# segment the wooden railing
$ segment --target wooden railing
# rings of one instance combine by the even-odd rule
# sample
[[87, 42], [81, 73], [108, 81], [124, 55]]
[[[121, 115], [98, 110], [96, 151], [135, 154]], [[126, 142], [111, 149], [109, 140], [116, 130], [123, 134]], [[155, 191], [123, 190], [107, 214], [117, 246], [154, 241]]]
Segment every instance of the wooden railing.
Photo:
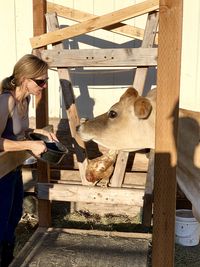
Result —
[[17, 167], [23, 164], [23, 163], [26, 159], [30, 157], [30, 153], [27, 151], [14, 151], [12, 152], [0, 152], [0, 178], [1, 178], [8, 173], [13, 170]]

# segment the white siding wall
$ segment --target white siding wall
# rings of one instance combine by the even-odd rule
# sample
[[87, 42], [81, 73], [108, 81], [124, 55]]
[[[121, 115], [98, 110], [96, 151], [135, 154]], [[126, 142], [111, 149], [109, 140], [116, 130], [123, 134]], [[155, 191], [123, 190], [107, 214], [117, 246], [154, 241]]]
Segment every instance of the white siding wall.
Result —
[[[95, 116], [107, 110], [113, 103], [117, 101], [122, 93], [132, 81], [133, 71], [117, 69], [113, 72], [108, 69], [91, 70], [90, 68], [85, 68], [84, 71], [82, 69], [72, 70], [72, 77], [79, 110], [81, 116]], [[0, 54], [0, 80], [12, 74], [12, 69], [16, 61], [23, 55], [27, 53], [31, 53], [31, 47], [29, 39], [33, 35], [32, 24], [32, 0], [8, 0], [6, 1], [0, 0], [0, 19], [1, 31]], [[183, 42], [182, 55], [181, 88], [181, 94], [180, 105], [186, 108], [196, 110], [200, 110], [200, 79], [198, 74], [200, 71], [199, 61], [200, 63], [200, 0], [184, 0]], [[70, 48], [90, 48], [133, 47], [138, 45], [132, 39], [102, 30], [90, 33], [86, 36], [82, 36], [75, 38], [68, 43]], [[105, 14], [142, 1], [143, 0], [89, 0], [85, 1], [81, 0], [52, 0], [51, 2], [81, 10], [97, 15]], [[62, 117], [64, 114], [61, 107], [62, 99], [60, 96], [57, 73], [53, 71], [49, 71], [50, 80], [49, 85], [49, 117]], [[142, 16], [128, 22], [134, 25], [145, 28], [146, 16]], [[59, 19], [60, 25], [71, 25], [75, 23], [64, 19]], [[30, 116], [35, 116], [34, 103], [34, 99], [32, 99], [30, 110]]]
[[200, 0], [184, 0], [184, 9], [183, 32], [182, 55], [181, 83], [181, 95], [180, 102], [183, 107], [194, 110], [200, 111]]

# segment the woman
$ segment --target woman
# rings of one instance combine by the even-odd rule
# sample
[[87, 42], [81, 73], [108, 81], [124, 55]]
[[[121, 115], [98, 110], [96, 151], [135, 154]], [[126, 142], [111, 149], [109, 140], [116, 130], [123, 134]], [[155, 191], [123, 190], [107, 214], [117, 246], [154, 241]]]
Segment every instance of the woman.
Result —
[[[38, 156], [47, 150], [44, 141], [35, 141], [25, 140], [26, 133], [29, 131], [28, 126], [28, 107], [30, 99], [30, 95], [40, 95], [42, 91], [47, 87], [47, 74], [48, 66], [46, 62], [31, 54], [27, 54], [20, 59], [15, 65], [11, 76], [3, 80], [0, 87], [0, 151], [11, 151], [30, 150], [34, 155]], [[23, 186], [21, 169], [18, 167], [0, 179], [0, 233], [1, 267], [5, 267], [9, 265], [13, 258], [13, 254], [15, 238], [15, 230], [22, 215], [23, 201]], [[41, 129], [33, 130], [33, 131], [47, 136], [51, 140], [57, 139], [55, 135]]]

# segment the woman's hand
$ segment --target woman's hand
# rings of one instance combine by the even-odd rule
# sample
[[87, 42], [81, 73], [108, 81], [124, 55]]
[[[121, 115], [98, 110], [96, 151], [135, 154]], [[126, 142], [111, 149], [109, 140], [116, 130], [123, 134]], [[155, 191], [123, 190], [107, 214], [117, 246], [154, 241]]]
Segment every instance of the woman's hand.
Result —
[[36, 129], [32, 132], [37, 133], [47, 136], [50, 141], [58, 141], [58, 140], [55, 134], [51, 132], [49, 132], [43, 129]]
[[29, 142], [30, 146], [29, 144], [29, 148], [34, 155], [38, 157], [40, 157], [41, 154], [47, 151], [47, 148], [44, 142], [45, 141], [26, 141]]

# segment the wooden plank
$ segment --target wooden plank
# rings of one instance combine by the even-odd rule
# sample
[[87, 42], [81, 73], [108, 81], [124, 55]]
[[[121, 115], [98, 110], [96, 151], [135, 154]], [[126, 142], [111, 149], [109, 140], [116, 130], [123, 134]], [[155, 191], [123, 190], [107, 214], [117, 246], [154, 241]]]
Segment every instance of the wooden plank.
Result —
[[[81, 181], [80, 174], [78, 170], [52, 170], [51, 168], [51, 181], [52, 183], [71, 184], [77, 184], [81, 185]], [[122, 187], [127, 188], [132, 188], [145, 190], [146, 176], [146, 172], [140, 172], [136, 171], [138, 172], [126, 172], [124, 178], [124, 182], [122, 186]], [[23, 167], [23, 176], [24, 190], [27, 192], [34, 192], [34, 189], [37, 182], [37, 170], [35, 169], [30, 169], [25, 167], [24, 169]], [[99, 186], [103, 185], [104, 181], [104, 180], [98, 184]]]
[[124, 180], [126, 166], [127, 164], [129, 153], [127, 152], [120, 152], [118, 155], [116, 164], [115, 168], [114, 173], [111, 179], [111, 186], [114, 187], [121, 187]]
[[[153, 47], [158, 24], [159, 13], [157, 12], [153, 12], [155, 13], [151, 13], [148, 15], [146, 24], [145, 31], [144, 39], [143, 39], [141, 47], [144, 48], [148, 48]], [[140, 67], [142, 68], [137, 68], [134, 78], [133, 87], [142, 95], [144, 91], [144, 87], [147, 75], [148, 69], [148, 67]]]
[[20, 165], [22, 165], [25, 160], [31, 156], [29, 152], [27, 151], [14, 151], [10, 152], [0, 152], [0, 167], [1, 165], [0, 172], [0, 178], [1, 178], [8, 173]]
[[42, 59], [49, 63], [49, 67], [83, 67], [92, 66], [96, 67], [109, 66], [115, 67], [114, 66], [157, 66], [157, 48], [129, 48], [125, 49], [119, 48], [121, 49], [85, 49], [77, 50], [79, 49], [67, 50], [66, 49], [60, 50], [44, 50], [42, 53]]
[[[36, 36], [42, 34], [46, 32], [46, 21], [44, 15], [46, 12], [46, 0], [33, 0], [33, 35]], [[42, 128], [47, 125], [48, 125], [48, 90], [47, 88], [38, 96], [36, 96], [36, 122], [37, 128]], [[43, 47], [37, 50], [33, 50], [33, 54], [38, 55], [36, 56], [40, 57], [40, 52], [45, 48]]]
[[143, 202], [143, 193], [144, 193], [143, 189], [138, 189], [110, 188], [104, 187], [77, 185], [61, 184], [39, 183], [37, 185], [37, 195], [39, 199], [48, 200], [76, 202], [83, 202], [111, 204], [116, 204], [140, 206]]
[[152, 218], [152, 211], [153, 197], [153, 193], [154, 175], [154, 169], [155, 151], [152, 149], [151, 148], [149, 155], [149, 159], [148, 170], [146, 180], [145, 191], [144, 198], [144, 202], [142, 220], [142, 224], [147, 227], [149, 227], [151, 226]]
[[43, 227], [38, 227], [28, 241], [20, 251], [14, 259], [10, 265], [10, 267], [19, 267], [17, 266], [23, 267], [27, 266], [28, 263], [31, 258], [36, 252], [39, 246], [41, 245], [45, 238], [47, 234], [46, 232], [47, 228]]
[[[78, 167], [79, 167], [80, 176], [83, 184], [89, 184], [89, 182], [87, 181], [85, 176], [87, 163], [87, 156], [84, 142], [80, 139], [80, 138], [76, 133], [76, 129], [79, 124], [80, 124], [80, 120], [78, 114], [75, 103], [75, 99], [72, 86], [69, 70], [66, 68], [58, 68], [58, 72], [60, 83], [62, 90], [65, 106], [67, 115], [69, 122], [70, 130], [72, 138], [73, 146], [76, 154]], [[57, 17], [55, 13], [50, 13], [52, 14], [46, 14], [46, 18], [48, 27], [50, 31], [52, 31], [58, 28], [59, 28]], [[61, 43], [53, 45], [53, 49], [56, 51], [58, 48], [59, 50], [63, 49], [63, 45], [64, 44]]]
[[[98, 16], [89, 13], [78, 10], [73, 8], [67, 7], [53, 3], [49, 2], [47, 2], [47, 12], [51, 13], [55, 12], [58, 16], [78, 22], [80, 22], [93, 18], [94, 18]], [[144, 29], [130, 25], [129, 25], [122, 23], [116, 23], [118, 24], [111, 25], [104, 28], [102, 29], [109, 31], [126, 36], [137, 39], [142, 40], [144, 35]], [[155, 42], [157, 45], [157, 36], [158, 38], [157, 34], [155, 38]]]
[[57, 30], [53, 32], [46, 33], [39, 36], [31, 38], [30, 41], [33, 48], [37, 48], [43, 46], [61, 41], [67, 39], [72, 38], [76, 36], [100, 29], [113, 24], [138, 16], [148, 13], [155, 10], [159, 8], [158, 0], [149, 0], [144, 2], [124, 8], [114, 12], [84, 21], [78, 24], [73, 25], [69, 27]]
[[178, 116], [179, 100], [180, 78], [182, 30], [183, 6], [183, 0], [160, 0], [159, 36], [158, 57], [157, 88], [156, 136], [155, 161], [154, 199], [153, 235], [153, 251], [152, 266], [170, 267], [174, 266], [174, 241], [175, 233], [174, 229], [175, 223], [176, 191], [176, 178], [177, 150], [176, 146], [177, 140]]
[[[39, 200], [38, 203], [38, 210], [39, 222], [39, 226], [43, 227], [47, 227], [51, 225], [51, 204], [49, 200]], [[37, 163], [38, 181], [42, 183], [42, 182], [46, 182], [46, 183], [50, 182], [50, 165], [47, 163], [42, 161], [38, 161]]]

